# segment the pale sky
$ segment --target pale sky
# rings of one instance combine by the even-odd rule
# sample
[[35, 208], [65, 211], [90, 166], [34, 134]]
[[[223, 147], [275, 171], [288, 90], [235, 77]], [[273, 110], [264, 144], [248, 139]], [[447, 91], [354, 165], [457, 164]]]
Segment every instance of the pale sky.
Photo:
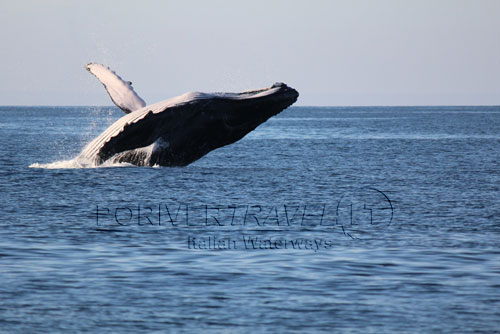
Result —
[[109, 66], [124, 79], [131, 81], [138, 94], [149, 104], [190, 91], [239, 91], [270, 86], [277, 81], [284, 82], [300, 91], [299, 105], [500, 105], [500, 0], [417, 0], [275, 1], [271, 0], [219, 1], [18, 1], [0, 0], [0, 76], [0, 105], [112, 105], [102, 85], [83, 68], [87, 62], [97, 62]]

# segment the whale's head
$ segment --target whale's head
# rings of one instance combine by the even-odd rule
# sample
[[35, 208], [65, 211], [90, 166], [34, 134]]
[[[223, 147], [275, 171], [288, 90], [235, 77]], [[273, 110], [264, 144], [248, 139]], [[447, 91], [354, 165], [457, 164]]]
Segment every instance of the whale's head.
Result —
[[167, 161], [174, 165], [186, 165], [198, 159], [207, 153], [217, 148], [236, 142], [273, 116], [279, 113], [294, 103], [300, 95], [297, 91], [283, 83], [276, 83], [268, 88], [236, 93], [215, 93], [211, 94], [195, 93], [191, 100], [171, 109], [173, 113], [178, 108], [180, 113], [185, 115], [183, 122], [174, 128], [169, 126], [166, 131], [162, 130], [162, 140], [170, 145], [167, 150], [159, 151], [152, 155], [152, 160], [161, 165], [165, 165]]
[[242, 131], [250, 132], [257, 126], [278, 113], [295, 103], [300, 94], [294, 89], [281, 82], [277, 82], [268, 88], [255, 90], [234, 94], [222, 94], [221, 101], [214, 99], [214, 104], [231, 105], [231, 108], [221, 108], [222, 112], [222, 118], [224, 118], [227, 125], [238, 128]]

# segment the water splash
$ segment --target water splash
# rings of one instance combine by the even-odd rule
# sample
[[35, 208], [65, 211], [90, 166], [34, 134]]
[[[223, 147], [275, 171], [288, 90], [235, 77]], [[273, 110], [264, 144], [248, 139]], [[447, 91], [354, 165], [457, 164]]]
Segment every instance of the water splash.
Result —
[[102, 164], [98, 165], [76, 158], [73, 159], [57, 161], [48, 163], [34, 163], [29, 166], [29, 168], [52, 169], [73, 169], [96, 168], [124, 167], [138, 167], [132, 164], [124, 162], [114, 162], [112, 158]]

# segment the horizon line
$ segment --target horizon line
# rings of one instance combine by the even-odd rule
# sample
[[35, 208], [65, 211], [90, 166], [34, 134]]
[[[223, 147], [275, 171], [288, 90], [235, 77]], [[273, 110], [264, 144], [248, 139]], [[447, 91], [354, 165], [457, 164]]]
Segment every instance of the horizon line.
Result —
[[[306, 108], [319, 108], [334, 107], [339, 108], [362, 107], [500, 107], [500, 103], [498, 104], [422, 104], [396, 105], [398, 104], [390, 105], [371, 105], [367, 104], [351, 105], [292, 105], [286, 109], [301, 107]], [[0, 105], [0, 107], [58, 107], [62, 108], [67, 107], [88, 107], [111, 108], [115, 108], [119, 109], [116, 105], [83, 105], [78, 104], [74, 105], [57, 105], [41, 104], [37, 105], [9, 104], [4, 105]]]

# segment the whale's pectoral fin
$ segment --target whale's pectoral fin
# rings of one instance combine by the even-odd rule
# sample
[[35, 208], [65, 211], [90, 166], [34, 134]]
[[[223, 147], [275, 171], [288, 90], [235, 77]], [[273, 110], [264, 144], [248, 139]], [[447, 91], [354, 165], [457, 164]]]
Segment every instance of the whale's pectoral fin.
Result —
[[89, 63], [85, 67], [88, 71], [98, 78], [105, 88], [114, 103], [126, 113], [129, 113], [145, 106], [146, 104], [144, 100], [140, 97], [137, 94], [133, 89], [131, 81], [125, 81], [113, 71], [104, 65], [93, 63]]

